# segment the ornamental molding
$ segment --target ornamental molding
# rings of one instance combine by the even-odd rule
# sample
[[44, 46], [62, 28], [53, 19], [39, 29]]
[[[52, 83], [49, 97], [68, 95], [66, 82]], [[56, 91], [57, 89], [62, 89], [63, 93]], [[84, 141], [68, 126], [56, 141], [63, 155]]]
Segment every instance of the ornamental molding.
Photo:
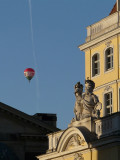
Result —
[[110, 47], [110, 46], [112, 42], [113, 41], [109, 41], [105, 43], [106, 47]]
[[74, 134], [70, 139], [67, 145], [66, 146], [65, 150], [70, 150], [74, 148], [74, 147], [83, 146], [84, 146], [85, 142], [85, 140], [77, 134]]
[[83, 134], [78, 128], [74, 127], [71, 127], [69, 128], [63, 132], [62, 136], [60, 138], [57, 148], [57, 152], [60, 153], [58, 152], [68, 151], [75, 150], [80, 147], [85, 148], [89, 147], [88, 146], [88, 145], [85, 138]]
[[110, 86], [106, 86], [104, 90], [104, 91], [108, 91], [113, 88]]
[[84, 158], [82, 154], [80, 153], [76, 153], [74, 156], [74, 160], [84, 160]]
[[100, 42], [112, 37], [118, 35], [116, 34], [120, 34], [120, 29], [118, 28], [110, 32], [108, 32], [90, 41], [78, 46], [78, 49], [79, 47], [81, 51], [85, 51], [86, 50], [90, 47], [96, 45], [94, 44], [100, 43]]
[[110, 82], [99, 86], [94, 89], [94, 91], [96, 91], [105, 87], [109, 85], [112, 85], [116, 83], [117, 82], [119, 82], [115, 80], [115, 81]]

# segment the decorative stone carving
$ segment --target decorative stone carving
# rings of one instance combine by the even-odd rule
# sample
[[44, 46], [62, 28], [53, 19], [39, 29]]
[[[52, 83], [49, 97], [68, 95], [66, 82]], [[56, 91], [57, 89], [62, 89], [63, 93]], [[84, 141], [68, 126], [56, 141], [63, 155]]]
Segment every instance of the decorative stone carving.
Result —
[[106, 91], [108, 91], [113, 87], [109, 86], [105, 86], [107, 87], [103, 90]]
[[75, 120], [79, 121], [81, 119], [82, 115], [83, 105], [81, 103], [82, 97], [83, 87], [82, 83], [81, 85], [79, 81], [75, 86], [74, 88], [75, 90], [75, 94], [76, 100], [74, 110], [75, 116]]
[[70, 150], [75, 147], [80, 146], [80, 145], [83, 146], [85, 145], [85, 140], [78, 135], [79, 134], [74, 134], [69, 141], [67, 145], [65, 150]]
[[83, 89], [83, 85], [78, 82], [75, 86], [75, 92], [76, 100], [74, 110], [75, 115], [75, 119], [72, 120], [72, 122], [77, 121], [79, 121], [86, 118], [90, 117], [99, 118], [100, 116], [100, 111], [102, 107], [102, 105], [99, 101], [97, 96], [93, 93], [93, 90], [95, 86], [95, 83], [91, 80], [85, 80], [85, 93], [82, 94]]
[[108, 47], [109, 47], [112, 42], [110, 41], [109, 41], [104, 44]]
[[102, 107], [101, 103], [99, 102], [98, 98], [94, 93], [93, 95], [93, 90], [95, 86], [95, 83], [91, 80], [85, 80], [85, 93], [83, 94], [81, 104], [82, 102], [83, 106], [82, 119], [89, 117], [97, 117], [97, 119], [100, 115], [100, 110]]
[[84, 158], [82, 154], [80, 153], [76, 153], [74, 156], [74, 160], [84, 160]]

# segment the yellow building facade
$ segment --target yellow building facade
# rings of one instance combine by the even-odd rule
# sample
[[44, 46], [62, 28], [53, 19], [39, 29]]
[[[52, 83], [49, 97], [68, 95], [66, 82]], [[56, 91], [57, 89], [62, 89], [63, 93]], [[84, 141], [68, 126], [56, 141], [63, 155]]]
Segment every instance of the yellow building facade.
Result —
[[101, 116], [99, 119], [92, 119], [91, 117], [69, 124], [67, 129], [65, 130], [49, 134], [48, 137], [49, 142], [49, 146], [48, 150], [45, 155], [35, 156], [40, 160], [120, 160], [120, 0], [117, 0], [115, 5], [109, 16], [105, 18], [94, 24], [87, 27], [87, 33], [86, 42], [79, 46], [80, 50], [85, 52], [85, 78], [91, 80], [95, 82], [95, 87], [94, 92], [98, 97], [100, 102], [102, 103]]
[[[102, 110], [101, 111], [101, 115], [104, 116], [120, 111], [120, 100], [119, 102], [120, 96], [120, 30], [119, 28], [120, 24], [119, 19], [120, 21], [120, 12], [116, 11], [100, 21], [92, 25], [87, 27], [87, 34], [86, 43], [82, 45], [79, 46], [80, 49], [85, 52], [85, 78], [93, 80], [95, 83], [95, 88], [94, 92], [99, 98], [100, 102], [102, 102], [103, 106]], [[117, 1], [116, 6], [117, 9], [117, 3], [119, 6], [120, 1]]]

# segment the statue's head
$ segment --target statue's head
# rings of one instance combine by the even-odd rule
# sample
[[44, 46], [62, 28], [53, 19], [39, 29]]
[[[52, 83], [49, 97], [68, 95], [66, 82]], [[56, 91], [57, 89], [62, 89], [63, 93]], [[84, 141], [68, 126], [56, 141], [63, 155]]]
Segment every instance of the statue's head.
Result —
[[95, 87], [95, 83], [91, 80], [85, 80], [85, 91], [89, 93], [92, 93]]
[[75, 91], [75, 95], [77, 92], [78, 94], [82, 94], [83, 90], [83, 86], [80, 82], [76, 82], [78, 83], [74, 86]]

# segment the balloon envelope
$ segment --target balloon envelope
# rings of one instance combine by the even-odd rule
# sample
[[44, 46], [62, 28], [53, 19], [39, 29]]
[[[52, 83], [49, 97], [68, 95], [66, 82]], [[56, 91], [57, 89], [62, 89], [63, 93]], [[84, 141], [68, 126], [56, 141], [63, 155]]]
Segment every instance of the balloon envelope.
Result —
[[30, 81], [33, 77], [35, 74], [35, 73], [34, 69], [30, 68], [28, 68], [24, 70], [24, 74], [26, 78]]

